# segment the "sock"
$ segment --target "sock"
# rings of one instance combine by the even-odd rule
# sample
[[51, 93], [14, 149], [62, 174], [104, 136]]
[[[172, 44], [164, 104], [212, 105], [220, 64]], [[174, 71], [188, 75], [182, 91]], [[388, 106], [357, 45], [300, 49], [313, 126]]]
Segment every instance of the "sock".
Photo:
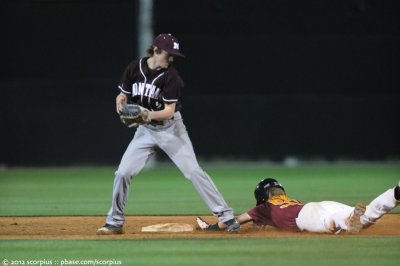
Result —
[[400, 200], [400, 187], [398, 186], [396, 186], [394, 190], [394, 196], [396, 200]]

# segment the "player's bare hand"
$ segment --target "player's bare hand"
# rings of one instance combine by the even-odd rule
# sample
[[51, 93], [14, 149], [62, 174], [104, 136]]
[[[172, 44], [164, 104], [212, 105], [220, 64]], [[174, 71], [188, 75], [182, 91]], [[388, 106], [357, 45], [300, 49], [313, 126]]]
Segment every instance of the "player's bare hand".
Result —
[[116, 112], [119, 114], [121, 114], [123, 110], [125, 103], [126, 105], [127, 100], [127, 96], [125, 94], [121, 93], [116, 97]]
[[151, 112], [149, 110], [145, 109], [143, 109], [140, 114], [141, 118], [142, 116], [143, 121], [148, 122], [152, 121], [151, 120]]

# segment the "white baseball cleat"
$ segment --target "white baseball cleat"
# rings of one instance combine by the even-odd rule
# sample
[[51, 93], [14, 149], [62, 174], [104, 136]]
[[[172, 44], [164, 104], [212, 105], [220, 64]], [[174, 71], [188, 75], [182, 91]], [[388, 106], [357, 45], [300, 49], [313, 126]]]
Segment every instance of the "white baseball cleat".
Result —
[[105, 224], [105, 225], [99, 228], [96, 232], [97, 235], [108, 235], [119, 234], [123, 234], [123, 230], [122, 226], [120, 227], [115, 226], [107, 224]]
[[364, 214], [366, 209], [365, 205], [358, 203], [356, 205], [352, 214], [349, 218], [347, 222], [347, 231], [352, 234], [357, 233], [361, 230], [363, 226], [360, 220], [360, 217]]

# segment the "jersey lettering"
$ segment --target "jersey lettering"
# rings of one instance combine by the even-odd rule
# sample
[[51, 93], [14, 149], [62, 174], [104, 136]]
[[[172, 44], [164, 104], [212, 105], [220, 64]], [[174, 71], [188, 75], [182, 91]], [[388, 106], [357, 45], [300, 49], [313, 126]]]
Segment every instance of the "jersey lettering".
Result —
[[166, 69], [155, 70], [149, 69], [147, 62], [148, 57], [144, 57], [139, 60], [135, 60], [130, 63], [125, 70], [119, 86], [119, 90], [129, 96], [130, 102], [140, 105], [152, 111], [156, 111], [164, 109], [166, 103], [167, 104], [176, 103], [175, 107], [175, 111], [180, 111], [181, 105], [179, 101], [180, 95], [180, 91], [183, 87], [183, 82], [176, 70], [171, 66]]
[[136, 83], [132, 84], [132, 96], [143, 96], [148, 97], [154, 99], [158, 99], [160, 94], [160, 89], [153, 85], [140, 82], [138, 83]]

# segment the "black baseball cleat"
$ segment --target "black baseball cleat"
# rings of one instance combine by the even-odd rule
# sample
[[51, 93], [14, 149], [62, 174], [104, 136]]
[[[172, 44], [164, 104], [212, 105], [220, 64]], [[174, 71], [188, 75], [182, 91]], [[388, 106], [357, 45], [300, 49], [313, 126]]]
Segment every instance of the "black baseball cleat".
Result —
[[119, 234], [123, 234], [123, 227], [114, 226], [109, 224], [105, 224], [105, 225], [99, 228], [96, 232], [97, 235], [108, 235]]
[[234, 218], [230, 220], [223, 223], [227, 226], [227, 231], [231, 233], [234, 233], [239, 232], [240, 228], [240, 223], [236, 220], [238, 219]]

